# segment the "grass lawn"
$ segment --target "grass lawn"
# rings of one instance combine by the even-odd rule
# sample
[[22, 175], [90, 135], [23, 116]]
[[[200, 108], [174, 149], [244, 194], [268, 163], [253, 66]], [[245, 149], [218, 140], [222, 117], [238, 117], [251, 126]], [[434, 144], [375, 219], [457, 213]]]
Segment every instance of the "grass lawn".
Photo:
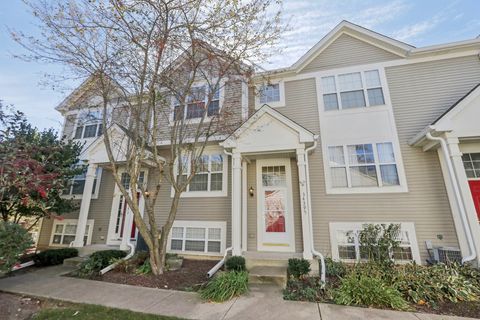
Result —
[[163, 316], [134, 312], [126, 310], [117, 309], [94, 305], [82, 304], [72, 304], [68, 306], [60, 308], [49, 308], [43, 309], [31, 318], [35, 320], [65, 320], [69, 319], [84, 320], [102, 319], [103, 320], [180, 320], [180, 318]]

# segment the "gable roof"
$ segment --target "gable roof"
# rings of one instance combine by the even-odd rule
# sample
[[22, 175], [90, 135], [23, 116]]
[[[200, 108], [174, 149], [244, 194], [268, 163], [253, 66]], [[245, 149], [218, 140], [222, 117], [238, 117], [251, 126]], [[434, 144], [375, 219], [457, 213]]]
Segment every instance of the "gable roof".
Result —
[[271, 116], [287, 127], [298, 133], [300, 142], [303, 143], [313, 142], [317, 139], [317, 135], [316, 135], [310, 131], [271, 107], [267, 104], [264, 104], [254, 113], [250, 116], [248, 120], [241, 125], [222, 142], [220, 143], [223, 147], [228, 148], [233, 146], [238, 138], [251, 127], [264, 115], [267, 114]]
[[300, 71], [340, 36], [343, 34], [347, 34], [354, 37], [374, 45], [399, 56], [400, 57], [405, 57], [409, 51], [415, 47], [360, 26], [344, 20], [333, 29], [308, 51], [296, 62], [290, 67], [298, 72]]
[[468, 92], [451, 106], [430, 125], [434, 125], [438, 123], [443, 119], [447, 117], [451, 113], [452, 113], [454, 109], [461, 107], [463, 101], [467, 99], [469, 97], [475, 95], [480, 95], [480, 83], [479, 83], [475, 86]]

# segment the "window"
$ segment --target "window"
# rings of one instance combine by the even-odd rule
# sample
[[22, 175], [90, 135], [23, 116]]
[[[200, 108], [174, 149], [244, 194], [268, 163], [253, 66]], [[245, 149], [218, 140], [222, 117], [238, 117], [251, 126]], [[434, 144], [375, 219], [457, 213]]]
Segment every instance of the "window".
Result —
[[[364, 258], [361, 253], [361, 248], [359, 240], [359, 234], [363, 227], [367, 223], [355, 222], [350, 222], [340, 223], [334, 222], [330, 224], [330, 232], [332, 248], [332, 255], [334, 259], [350, 262], [363, 260]], [[396, 261], [403, 262], [415, 261], [420, 264], [420, 259], [416, 237], [413, 223], [400, 223], [401, 227], [401, 230], [397, 240], [401, 241], [398, 248], [391, 253]], [[382, 224], [391, 224], [389, 223], [379, 223]]]
[[463, 162], [467, 177], [467, 178], [471, 179], [475, 179], [480, 178], [480, 153], [464, 153], [462, 157]]
[[[197, 193], [202, 196], [202, 192], [209, 192], [206, 196], [219, 195], [225, 195], [226, 191], [226, 187], [224, 184], [226, 165], [222, 154], [210, 153], [212, 154], [205, 154], [201, 156], [196, 164], [195, 174], [187, 188], [186, 193], [183, 193], [186, 197], [188, 193], [194, 194]], [[190, 173], [192, 163], [185, 158], [182, 159], [183, 167], [183, 173], [177, 176], [177, 179], [186, 179]]]
[[378, 70], [370, 70], [370, 71], [350, 73], [333, 76], [322, 77], [321, 81], [323, 96], [324, 107], [325, 111], [344, 109], [359, 108], [369, 106], [384, 105], [385, 103], [383, 91], [380, 76]]
[[172, 251], [187, 252], [218, 255], [223, 253], [225, 249], [225, 245], [226, 233], [225, 235], [226, 226], [226, 222], [204, 221], [175, 221], [172, 228], [170, 236], [170, 250]]
[[[74, 219], [66, 219], [62, 220], [55, 220], [52, 229], [52, 233], [50, 243], [50, 245], [55, 246], [69, 246], [75, 239], [76, 232], [78, 220]], [[84, 245], [89, 245], [91, 242], [91, 233], [93, 226], [93, 220], [88, 220], [85, 231], [84, 241]]]
[[[67, 185], [67, 187], [63, 191], [62, 195], [67, 196], [73, 196], [77, 197], [83, 195], [85, 185], [86, 177], [86, 169], [82, 174], [74, 176], [74, 177]], [[97, 168], [92, 190], [93, 197], [98, 196], [99, 186], [102, 172], [102, 168]]]
[[[121, 184], [123, 185], [126, 190], [130, 189], [130, 183], [131, 179], [129, 174], [125, 172], [122, 172], [121, 177]], [[144, 171], [140, 171], [138, 178], [137, 184], [143, 184], [145, 179], [145, 173]]]
[[[202, 118], [207, 111], [207, 117], [213, 117], [219, 114], [220, 108], [220, 89], [212, 89], [210, 98], [206, 93], [206, 86], [199, 86], [197, 87], [192, 87], [190, 95], [187, 96], [185, 105], [182, 105], [180, 98], [173, 98], [173, 120], [177, 121], [184, 119], [195, 119]], [[204, 107], [208, 104], [208, 108]]]
[[102, 112], [98, 111], [88, 111], [80, 113], [78, 118], [75, 132], [74, 139], [80, 139], [93, 138], [102, 135], [103, 131], [102, 122]]
[[400, 182], [392, 143], [386, 142], [384, 143], [348, 145], [342, 146], [332, 146], [328, 147], [328, 152], [330, 172], [331, 177], [330, 181], [333, 188], [378, 187], [393, 186], [400, 186]]
[[261, 87], [259, 97], [261, 105], [262, 104], [274, 102], [279, 102], [280, 100], [280, 86], [278, 83], [276, 84], [265, 85]]

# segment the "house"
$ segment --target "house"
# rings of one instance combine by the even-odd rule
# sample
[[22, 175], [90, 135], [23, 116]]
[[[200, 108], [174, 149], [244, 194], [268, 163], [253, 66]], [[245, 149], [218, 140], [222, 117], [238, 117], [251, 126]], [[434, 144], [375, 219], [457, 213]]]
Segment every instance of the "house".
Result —
[[[366, 223], [401, 223], [400, 248], [394, 254], [397, 261], [415, 261], [423, 265], [429, 256], [427, 245], [459, 248], [464, 259], [478, 264], [480, 260], [480, 113], [480, 39], [417, 48], [343, 20], [291, 67], [259, 73], [254, 78], [254, 86], [261, 89], [262, 95], [253, 95], [254, 88], [241, 81], [227, 85], [219, 95], [219, 105], [229, 105], [237, 111], [239, 126], [231, 135], [216, 140], [206, 151], [209, 169], [203, 173], [207, 179], [199, 186], [191, 187], [183, 194], [168, 245], [169, 251], [206, 257], [222, 256], [228, 247], [233, 247], [233, 255], [245, 255], [248, 259], [301, 257], [312, 259], [316, 251], [340, 260], [354, 261], [360, 258], [357, 232]], [[135, 241], [138, 236], [127, 207], [114, 182], [102, 149], [101, 125], [97, 118], [85, 119], [84, 109], [74, 102], [81, 95], [83, 84], [57, 108], [65, 118], [64, 134], [69, 138], [88, 142], [85, 158], [89, 165], [86, 176], [77, 177], [67, 192], [82, 200], [79, 212], [68, 214], [62, 219], [43, 219], [38, 247], [109, 245], [126, 249], [129, 240]], [[168, 209], [171, 192], [169, 187], [164, 187], [155, 210], [160, 215]], [[143, 179], [150, 179], [154, 173], [146, 170]]]

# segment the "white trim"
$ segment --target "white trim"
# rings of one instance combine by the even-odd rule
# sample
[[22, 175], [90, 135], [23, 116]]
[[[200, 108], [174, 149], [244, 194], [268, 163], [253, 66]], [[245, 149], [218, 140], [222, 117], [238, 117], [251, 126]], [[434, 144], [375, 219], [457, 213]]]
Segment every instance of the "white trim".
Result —
[[[222, 190], [214, 191], [185, 191], [179, 196], [182, 198], [191, 198], [200, 197], [204, 198], [213, 197], [226, 197], [228, 189], [228, 157], [224, 154], [222, 149], [217, 146], [207, 146], [204, 150], [202, 155], [219, 155], [223, 158], [222, 183]], [[178, 173], [178, 158], [175, 164], [174, 172], [175, 170], [175, 178]], [[170, 197], [172, 198], [175, 192], [173, 186], [171, 186], [171, 190]], [[210, 173], [209, 175], [208, 188], [210, 188]], [[209, 168], [211, 164], [209, 160]], [[189, 167], [188, 170], [189, 173]]]
[[[341, 110], [325, 111], [323, 100], [323, 94], [321, 81], [321, 77], [333, 75], [331, 70], [322, 71], [317, 73], [316, 81], [317, 101], [321, 136], [323, 137], [321, 143], [326, 189], [326, 194], [346, 194], [369, 193], [395, 193], [408, 192], [408, 188], [401, 150], [391, 100], [390, 94], [385, 72], [384, 68], [362, 68], [357, 66], [346, 68], [342, 68], [340, 74], [378, 70], [383, 92], [385, 104], [377, 106], [371, 106]], [[334, 188], [331, 185], [328, 151], [328, 146], [359, 144], [366, 144], [381, 143], [383, 142], [391, 142], [393, 146], [398, 175], [400, 183], [400, 186], [376, 187]], [[340, 114], [361, 115], [368, 113], [382, 112], [386, 111], [388, 115], [388, 120], [390, 124], [387, 128], [391, 131], [388, 138], [375, 138], [371, 137], [365, 138], [358, 138], [356, 132], [351, 132], [351, 138], [340, 144], [327, 141], [328, 134], [325, 124], [329, 121], [329, 117], [335, 116]]]
[[[200, 123], [202, 118], [204, 118], [203, 122], [206, 123], [210, 122], [215, 116], [208, 116], [208, 104], [209, 91], [211, 87], [205, 79], [200, 81], [195, 81], [190, 88], [205, 87], [205, 96], [204, 100], [205, 104], [205, 113], [203, 117], [197, 117], [189, 119], [186, 117], [188, 109], [188, 103], [186, 100], [185, 103], [183, 113], [183, 120], [185, 125], [194, 124]], [[227, 81], [223, 80], [218, 81], [219, 99], [219, 106], [218, 113], [220, 114], [224, 104], [225, 100], [225, 92], [226, 82]], [[174, 125], [175, 121], [174, 117], [175, 97], [170, 96], [170, 110], [168, 118], [169, 124], [170, 127]], [[214, 84], [218, 79], [212, 79]]]
[[[167, 250], [171, 252], [183, 254], [202, 255], [215, 256], [221, 256], [224, 254], [226, 247], [226, 234], [227, 230], [226, 225], [226, 221], [207, 221], [175, 220], [172, 226], [168, 239]], [[193, 240], [205, 240], [205, 248], [204, 252], [197, 251], [175, 250], [171, 250], [172, 231], [174, 227], [179, 227], [184, 228], [183, 239], [183, 250], [184, 248], [185, 240], [191, 240], [186, 238], [186, 228], [190, 227], [195, 228], [218, 228], [221, 230], [220, 245], [220, 252], [208, 252], [208, 233], [206, 229], [205, 235], [205, 239], [190, 239]], [[212, 241], [218, 241], [217, 239]]]
[[[61, 220], [57, 219], [54, 219], [52, 226], [51, 235], [49, 243], [49, 246], [54, 247], [67, 247], [71, 244], [54, 244], [53, 241], [53, 237], [54, 239], [56, 225], [60, 225], [61, 224], [65, 225], [69, 224], [78, 226], [78, 219], [65, 219]], [[88, 219], [86, 225], [88, 225], [89, 226], [86, 245], [90, 245], [91, 243], [94, 224], [94, 219]], [[62, 231], [62, 237], [64, 233]], [[74, 236], [76, 235], [70, 234]]]
[[285, 107], [286, 103], [285, 102], [285, 88], [284, 81], [282, 80], [274, 80], [270, 81], [264, 82], [260, 84], [257, 84], [255, 88], [256, 92], [260, 93], [262, 87], [266, 85], [273, 85], [278, 84], [279, 86], [279, 96], [280, 100], [279, 101], [275, 101], [263, 103], [260, 102], [260, 94], [256, 94], [255, 97], [255, 110], [257, 110], [261, 108], [265, 104], [273, 108], [278, 108]]
[[[101, 180], [102, 182], [103, 168], [101, 167], [97, 167], [97, 174], [95, 179], [96, 181], [94, 193], [92, 193], [91, 199], [93, 200], [98, 199], [100, 188]], [[71, 193], [73, 186], [71, 186], [70, 189], [70, 194], [61, 195], [61, 197], [66, 199], [81, 200], [83, 197], [83, 193], [81, 194], [71, 194]], [[74, 180], [73, 178], [72, 181]]]
[[[121, 238], [115, 238], [116, 232], [115, 234], [116, 223], [118, 212], [120, 200], [121, 196], [123, 195], [118, 186], [114, 181], [114, 188], [112, 201], [109, 222], [106, 243], [108, 245], [119, 245], [123, 242]], [[142, 195], [139, 200], [139, 208], [142, 216], [142, 218], [144, 214], [145, 200]], [[148, 183], [148, 168], [143, 169], [143, 168], [139, 171], [144, 171], [144, 184], [147, 185]], [[126, 172], [125, 168], [118, 169], [118, 173], [121, 177], [122, 173]], [[135, 234], [135, 239], [137, 239], [139, 231], [138, 232], [138, 227]], [[128, 207], [126, 211], [130, 210]], [[127, 219], [124, 220], [127, 221]]]
[[[257, 250], [260, 251], [295, 252], [295, 233], [294, 216], [291, 163], [290, 159], [282, 158], [276, 159], [260, 159], [256, 161], [257, 189]], [[264, 231], [264, 217], [263, 206], [261, 192], [263, 192], [262, 181], [262, 166], [285, 166], [285, 170], [287, 186], [286, 185], [287, 207], [286, 205], [287, 215], [285, 221], [286, 232], [287, 234], [288, 243], [273, 240], [263, 239]], [[271, 243], [273, 245], [268, 245], [267, 243]]]
[[249, 90], [247, 82], [243, 81], [242, 80], [241, 86], [242, 84], [242, 104], [241, 102], [242, 108], [242, 121], [246, 121], [248, 119], [249, 113]]
[[[336, 236], [337, 231], [347, 231], [349, 230], [358, 231], [362, 230], [364, 224], [385, 224], [387, 225], [393, 223], [401, 225], [401, 231], [408, 232], [413, 260], [418, 264], [422, 264], [420, 256], [418, 244], [415, 231], [415, 227], [413, 222], [395, 222], [391, 221], [387, 222], [371, 222], [367, 221], [365, 222], [330, 222], [329, 225], [330, 238], [332, 258], [337, 261], [341, 260], [349, 262], [355, 262], [355, 260], [348, 260], [340, 259], [339, 254], [338, 248], [338, 244]], [[409, 261], [399, 260], [395, 260], [400, 263], [404, 263]], [[355, 245], [358, 245], [357, 239]], [[358, 257], [358, 251], [357, 254]]]

